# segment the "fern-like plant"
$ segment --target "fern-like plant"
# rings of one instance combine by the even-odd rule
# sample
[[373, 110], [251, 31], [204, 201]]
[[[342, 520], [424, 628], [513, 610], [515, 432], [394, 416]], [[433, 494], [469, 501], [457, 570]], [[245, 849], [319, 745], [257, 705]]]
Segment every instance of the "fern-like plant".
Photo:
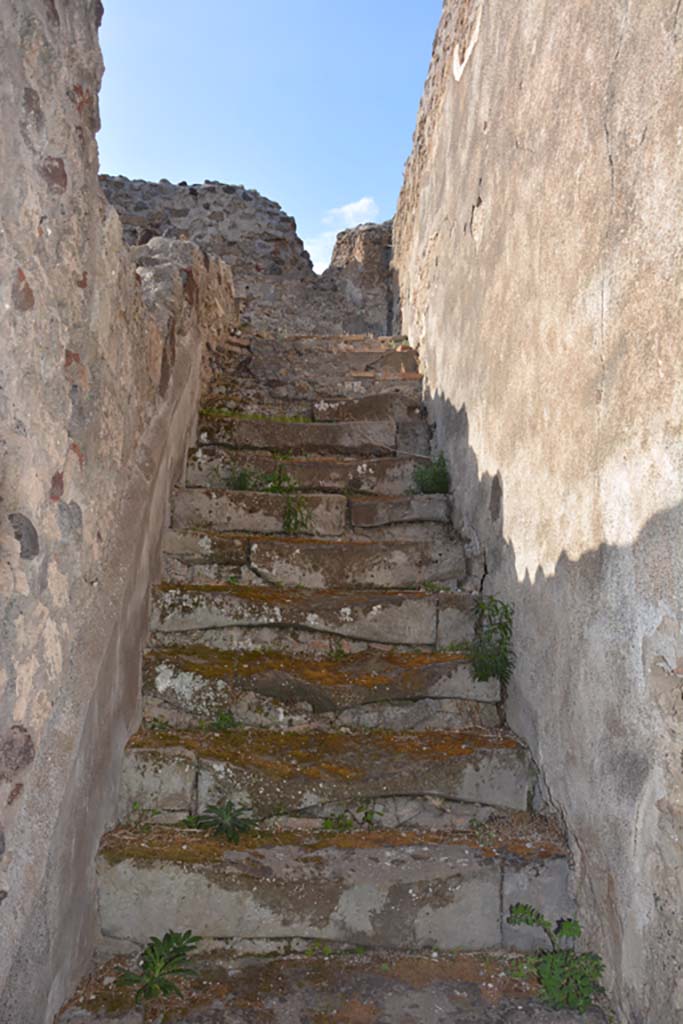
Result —
[[189, 965], [188, 959], [201, 939], [188, 930], [182, 933], [168, 930], [162, 938], [152, 937], [143, 952], [141, 960], [141, 970], [137, 972], [120, 969], [116, 984], [128, 987], [136, 986], [135, 999], [136, 1003], [161, 996], [180, 994], [175, 979], [196, 973]]
[[426, 494], [448, 494], [450, 486], [450, 477], [444, 454], [440, 453], [436, 459], [427, 464], [417, 466], [414, 473], [414, 483], [418, 492]]
[[253, 829], [253, 823], [248, 809], [236, 806], [230, 800], [222, 805], [209, 805], [203, 813], [192, 815], [185, 819], [185, 824], [190, 828], [206, 830], [223, 837], [232, 842], [238, 842], [241, 835]]
[[304, 532], [309, 529], [311, 520], [310, 510], [305, 498], [299, 494], [287, 493], [286, 498], [285, 507], [283, 513], [283, 532], [288, 535], [293, 535]]
[[580, 937], [582, 931], [579, 922], [573, 919], [564, 919], [557, 921], [555, 926], [536, 909], [527, 904], [517, 903], [510, 907], [507, 920], [509, 924], [541, 928], [550, 942], [551, 950], [539, 950], [523, 960], [520, 973], [534, 973], [541, 987], [544, 1001], [554, 1009], [571, 1009], [583, 1013], [591, 1004], [595, 996], [601, 991], [600, 980], [606, 968], [600, 956], [592, 952], [578, 953], [573, 948], [575, 940]]
[[477, 612], [478, 620], [476, 637], [471, 646], [472, 671], [477, 680], [486, 680], [492, 678], [497, 678], [506, 685], [511, 678], [514, 667], [515, 657], [512, 645], [512, 631], [513, 607], [493, 596], [479, 598], [477, 602]]

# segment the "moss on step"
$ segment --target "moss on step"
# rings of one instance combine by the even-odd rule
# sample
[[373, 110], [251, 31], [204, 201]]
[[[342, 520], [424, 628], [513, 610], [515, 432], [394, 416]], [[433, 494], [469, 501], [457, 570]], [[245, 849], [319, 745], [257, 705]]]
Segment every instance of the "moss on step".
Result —
[[220, 733], [196, 729], [158, 731], [143, 728], [130, 739], [129, 749], [157, 750], [180, 748], [193, 751], [201, 757], [257, 771], [272, 779], [285, 779], [301, 777], [311, 780], [338, 779], [349, 781], [366, 778], [368, 758], [376, 755], [403, 756], [413, 761], [445, 762], [467, 757], [479, 751], [519, 748], [519, 742], [503, 731], [474, 730], [410, 733], [378, 729], [357, 733], [339, 733], [324, 731], [279, 731], [264, 729], [245, 729], [238, 732]]
[[[407, 986], [419, 992], [434, 986], [474, 986], [482, 1004], [495, 1007], [504, 1002], [520, 1004], [538, 996], [538, 987], [534, 981], [512, 977], [520, 958], [517, 954], [496, 952], [443, 954], [436, 956], [428, 952], [373, 951], [361, 953], [326, 945], [324, 953], [313, 946], [314, 953], [241, 960], [224, 951], [195, 955], [191, 962], [197, 974], [180, 980], [180, 994], [148, 1002], [146, 1009], [148, 1018], [170, 1024], [180, 1024], [190, 1011], [217, 1005], [244, 1011], [259, 1021], [264, 1012], [271, 1018], [265, 1003], [271, 995], [280, 999], [283, 994], [307, 988], [334, 995], [334, 1013], [318, 1012], [311, 1020], [318, 1024], [358, 1021], [373, 1024], [374, 1009], [339, 991], [340, 971], [353, 980], [355, 988], [362, 980], [364, 992], [373, 976], [381, 978], [380, 985], [390, 987]], [[92, 1014], [123, 1015], [134, 1007], [134, 992], [116, 986], [115, 980], [119, 969], [135, 967], [135, 956], [112, 958], [87, 977], [64, 1009], [78, 1009]]]
[[468, 847], [486, 858], [506, 857], [525, 862], [547, 859], [566, 855], [566, 848], [557, 824], [549, 819], [519, 811], [490, 817], [485, 829], [477, 828], [449, 832], [435, 830], [361, 829], [343, 833], [313, 832], [306, 830], [253, 831], [246, 834], [236, 843], [200, 831], [174, 826], [159, 826], [120, 827], [105, 835], [100, 850], [102, 856], [110, 865], [129, 859], [137, 861], [167, 861], [175, 863], [196, 864], [219, 863], [229, 850], [254, 851], [276, 847], [291, 846], [314, 855], [323, 849], [370, 849], [421, 845], [436, 846], [448, 844]]
[[202, 645], [160, 647], [149, 651], [145, 655], [146, 668], [153, 670], [159, 663], [171, 661], [180, 671], [193, 673], [208, 679], [224, 679], [233, 676], [248, 678], [270, 672], [280, 672], [316, 685], [333, 687], [352, 686], [371, 689], [390, 685], [398, 672], [409, 672], [433, 665], [456, 665], [468, 663], [467, 655], [459, 653], [450, 654], [425, 652], [382, 652], [381, 656], [369, 656], [364, 652], [323, 659], [304, 658], [275, 651], [225, 651]]
[[327, 597], [342, 597], [357, 601], [365, 597], [372, 599], [395, 597], [404, 597], [412, 601], [433, 599], [433, 595], [415, 590], [366, 588], [351, 591], [343, 588], [320, 589], [313, 591], [301, 588], [223, 583], [181, 584], [172, 583], [159, 583], [155, 589], [162, 594], [170, 594], [177, 593], [178, 602], [182, 602], [183, 597], [209, 594], [226, 593], [245, 600], [251, 600], [264, 603], [280, 603], [287, 602], [297, 604], [321, 603]]

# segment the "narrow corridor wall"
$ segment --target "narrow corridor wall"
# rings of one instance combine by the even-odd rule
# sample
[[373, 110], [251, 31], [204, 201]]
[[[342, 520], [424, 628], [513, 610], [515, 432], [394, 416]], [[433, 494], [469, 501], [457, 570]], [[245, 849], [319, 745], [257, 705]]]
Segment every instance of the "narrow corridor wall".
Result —
[[230, 270], [189, 242], [156, 239], [129, 252], [123, 244], [119, 218], [100, 193], [97, 176], [98, 91], [102, 67], [96, 32], [102, 10], [98, 0], [6, 0], [0, 7], [0, 334], [0, 935], [0, 1018], [3, 1024], [38, 1024], [50, 1020], [88, 963], [96, 933], [94, 858], [101, 832], [112, 820], [122, 749], [138, 718], [140, 649], [146, 637], [149, 585], [158, 572], [158, 551], [171, 484], [181, 468], [195, 417], [204, 355], [238, 322]]
[[681, 303], [683, 292], [683, 16], [675, 0], [592, 0], [572, 5], [543, 0], [514, 5], [505, 0], [446, 0], [394, 227], [395, 258], [405, 329], [424, 359], [437, 440], [452, 468], [458, 518], [487, 589], [514, 603], [517, 668], [508, 697], [508, 715], [538, 759], [549, 798], [566, 818], [573, 845], [580, 912], [589, 943], [607, 959], [609, 984], [630, 1024], [668, 1024], [683, 1020], [682, 940], [683, 748], [683, 415]]

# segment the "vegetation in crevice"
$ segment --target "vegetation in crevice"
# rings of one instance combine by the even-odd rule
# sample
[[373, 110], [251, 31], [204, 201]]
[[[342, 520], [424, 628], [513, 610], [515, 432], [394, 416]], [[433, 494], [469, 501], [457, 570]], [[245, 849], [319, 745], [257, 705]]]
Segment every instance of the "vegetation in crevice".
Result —
[[533, 975], [541, 986], [543, 999], [553, 1010], [565, 1009], [576, 1010], [582, 1013], [590, 1007], [595, 997], [602, 992], [600, 981], [606, 967], [600, 956], [592, 952], [577, 953], [574, 948], [574, 941], [582, 935], [580, 923], [573, 919], [562, 919], [557, 921], [555, 926], [537, 910], [528, 904], [517, 903], [511, 906], [507, 920], [510, 925], [525, 925], [542, 929], [551, 945], [550, 949], [541, 949], [522, 960], [516, 970], [517, 976]]
[[256, 491], [283, 494], [294, 493], [297, 489], [297, 485], [279, 459], [273, 470], [268, 472], [259, 472], [247, 467], [240, 467], [232, 469], [225, 479], [225, 485], [229, 490], [242, 491]]
[[236, 806], [230, 800], [222, 805], [209, 805], [204, 812], [188, 816], [183, 823], [190, 828], [208, 831], [214, 835], [223, 837], [231, 842], [238, 842], [241, 835], [250, 831], [254, 826], [249, 809]]
[[436, 459], [415, 468], [414, 475], [414, 482], [416, 490], [423, 494], [448, 494], [450, 487], [450, 476], [444, 454], [440, 452]]
[[285, 507], [283, 513], [283, 532], [288, 535], [293, 535], [305, 532], [310, 528], [311, 520], [311, 514], [310, 509], [305, 497], [300, 494], [287, 493]]
[[504, 685], [510, 682], [515, 662], [515, 655], [512, 644], [513, 606], [493, 596], [480, 596], [476, 603], [477, 623], [473, 640], [449, 645], [445, 650], [465, 654], [470, 660], [472, 675], [479, 681], [485, 681], [496, 677]]
[[120, 970], [116, 984], [127, 987], [136, 986], [135, 999], [136, 1003], [162, 996], [181, 994], [175, 979], [196, 973], [189, 965], [189, 957], [201, 939], [188, 930], [182, 933], [168, 930], [162, 938], [152, 937], [142, 953], [140, 971]]

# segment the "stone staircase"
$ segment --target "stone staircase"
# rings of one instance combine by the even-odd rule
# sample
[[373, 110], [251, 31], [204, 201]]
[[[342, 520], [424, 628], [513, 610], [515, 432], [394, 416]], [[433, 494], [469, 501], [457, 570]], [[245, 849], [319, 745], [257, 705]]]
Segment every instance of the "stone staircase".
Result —
[[[176, 490], [163, 558], [163, 581], [154, 592], [151, 642], [143, 660], [144, 722], [126, 751], [120, 790], [120, 825], [104, 837], [99, 860], [99, 903], [105, 950], [118, 958], [97, 970], [62, 1013], [60, 1021], [293, 1022], [371, 1023], [573, 1021], [540, 1008], [533, 985], [510, 977], [508, 960], [537, 939], [505, 923], [509, 904], [530, 901], [554, 919], [572, 912], [566, 851], [554, 822], [532, 813], [535, 771], [527, 750], [504, 726], [499, 682], [474, 680], [465, 657], [449, 648], [474, 636], [475, 596], [460, 588], [467, 571], [462, 545], [452, 527], [448, 496], [414, 493], [414, 469], [431, 451], [415, 354], [387, 338], [347, 336], [274, 341], [233, 338], [219, 351], [183, 486]], [[130, 991], [114, 986], [115, 965], [134, 963], [134, 949], [168, 930], [191, 930], [204, 939], [193, 979], [155, 1009], [134, 1008]], [[227, 801], [249, 809], [256, 826], [235, 843], [184, 823], [186, 817]]]

